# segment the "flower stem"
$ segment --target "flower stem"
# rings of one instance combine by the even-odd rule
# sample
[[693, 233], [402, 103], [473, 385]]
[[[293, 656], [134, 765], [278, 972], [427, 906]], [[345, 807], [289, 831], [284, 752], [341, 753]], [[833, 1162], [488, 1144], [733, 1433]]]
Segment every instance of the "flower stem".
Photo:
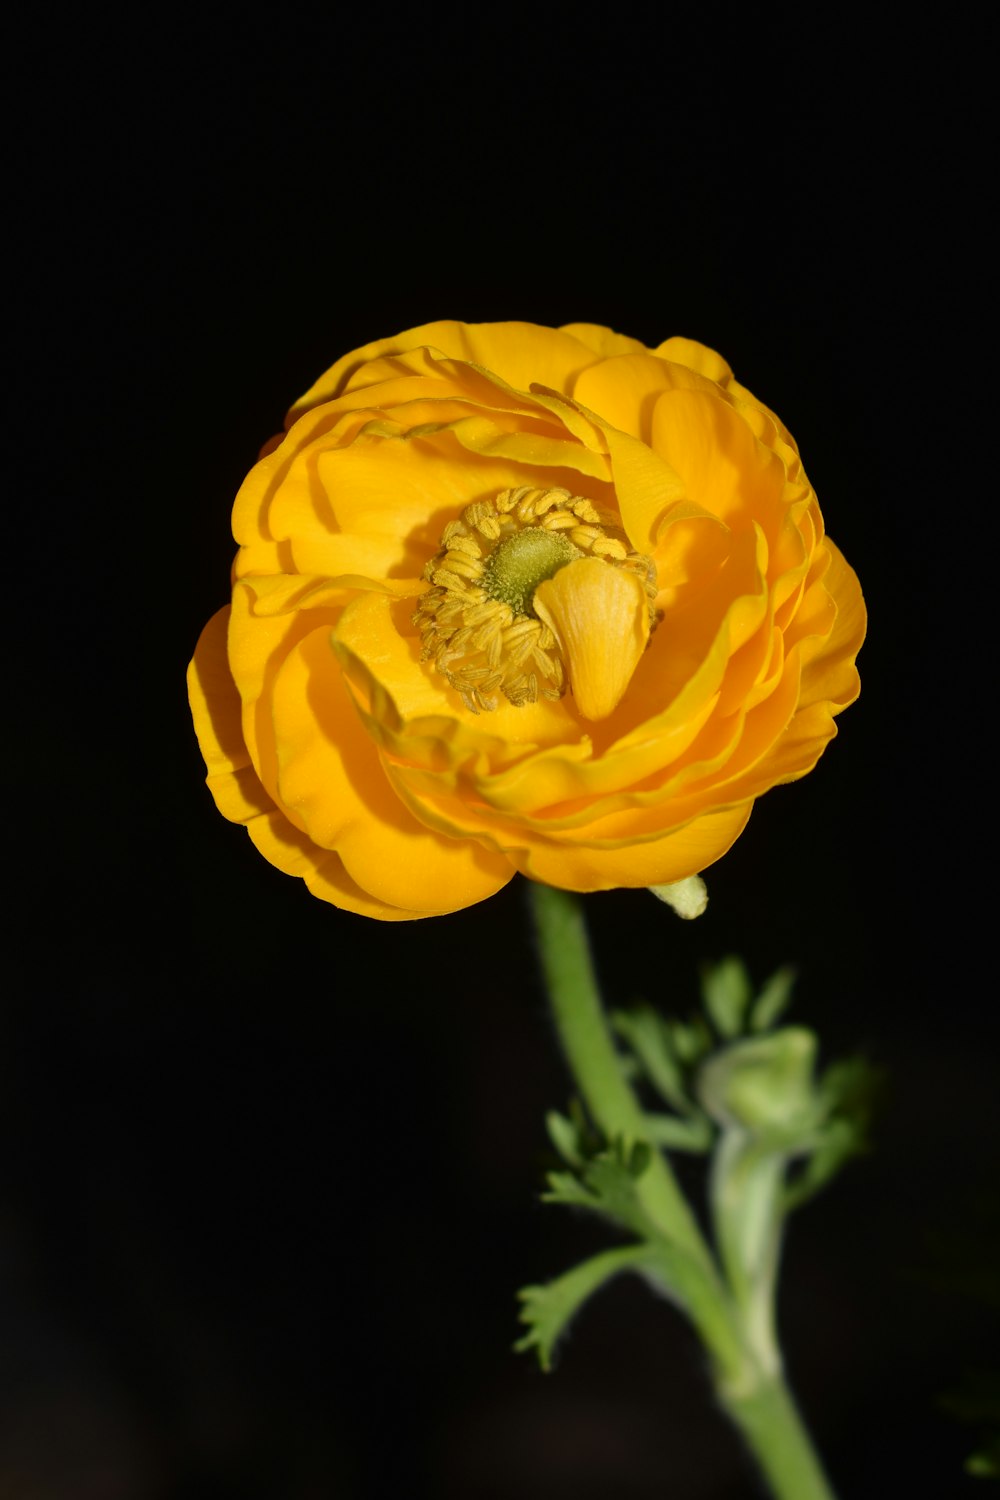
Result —
[[778, 1375], [762, 1381], [751, 1393], [737, 1396], [719, 1391], [723, 1408], [741, 1432], [776, 1500], [836, 1500], [790, 1393], [782, 1377]]
[[[543, 970], [558, 1031], [567, 1060], [593, 1119], [608, 1136], [623, 1136], [632, 1141], [647, 1138], [642, 1110], [622, 1070], [604, 1012], [591, 957], [581, 903], [570, 893], [534, 883], [529, 887]], [[657, 1151], [639, 1185], [645, 1208], [666, 1236], [704, 1265], [712, 1259], [696, 1222], [663, 1155]]]
[[[754, 1331], [729, 1288], [662, 1152], [656, 1151], [636, 1185], [651, 1221], [668, 1242], [685, 1253], [692, 1274], [684, 1289], [684, 1306], [713, 1359], [713, 1374], [721, 1405], [746, 1440], [776, 1500], [835, 1500], [783, 1378], [776, 1349], [768, 1369], [755, 1346]], [[542, 967], [559, 1036], [572, 1073], [594, 1122], [610, 1137], [620, 1136], [632, 1141], [649, 1139], [642, 1108], [625, 1075], [603, 1011], [579, 898], [569, 893], [531, 882], [529, 890]]]

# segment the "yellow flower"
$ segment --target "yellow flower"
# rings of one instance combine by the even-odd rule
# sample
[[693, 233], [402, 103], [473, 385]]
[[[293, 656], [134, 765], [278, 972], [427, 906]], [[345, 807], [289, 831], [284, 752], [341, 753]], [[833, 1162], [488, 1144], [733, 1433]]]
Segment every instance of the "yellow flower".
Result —
[[190, 701], [214, 799], [225, 817], [245, 824], [259, 851], [325, 901], [380, 919], [405, 919], [461, 909], [494, 893], [516, 873], [574, 891], [669, 884], [703, 870], [740, 835], [757, 795], [809, 771], [835, 732], [834, 716], [859, 693], [854, 660], [864, 637], [865, 611], [857, 578], [830, 540], [791, 435], [710, 349], [680, 337], [652, 349], [601, 327], [437, 322], [367, 346], [338, 361], [289, 412], [285, 434], [269, 443], [235, 499], [233, 600], [203, 631], [189, 673]]

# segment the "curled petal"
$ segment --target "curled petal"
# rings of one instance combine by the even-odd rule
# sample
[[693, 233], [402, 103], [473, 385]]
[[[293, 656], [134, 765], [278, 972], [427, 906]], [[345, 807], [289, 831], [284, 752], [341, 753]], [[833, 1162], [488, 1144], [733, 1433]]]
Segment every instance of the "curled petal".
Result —
[[637, 574], [610, 566], [597, 559], [583, 559], [563, 568], [535, 589], [534, 611], [551, 628], [567, 659], [571, 688], [578, 712], [587, 720], [606, 719], [620, 703], [649, 639], [649, 610], [645, 589]]

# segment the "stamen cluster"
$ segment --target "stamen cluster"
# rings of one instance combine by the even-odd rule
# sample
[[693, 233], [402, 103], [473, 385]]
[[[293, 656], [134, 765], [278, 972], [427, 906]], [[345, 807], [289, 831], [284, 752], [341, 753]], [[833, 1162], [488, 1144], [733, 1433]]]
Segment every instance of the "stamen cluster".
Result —
[[[421, 596], [413, 618], [422, 636], [421, 659], [433, 663], [473, 713], [497, 709], [501, 693], [514, 706], [561, 698], [569, 685], [565, 660], [553, 631], [534, 614], [531, 599], [538, 584], [575, 560], [589, 556], [637, 573], [645, 584], [652, 622], [655, 618], [655, 570], [650, 558], [630, 550], [619, 525], [588, 500], [559, 487], [543, 489], [524, 486], [503, 491], [491, 500], [471, 503], [443, 531], [440, 550], [422, 572], [432, 586]], [[506, 542], [534, 530], [551, 537], [551, 545], [507, 548]], [[537, 554], [534, 576], [511, 578], [517, 571], [512, 553]]]

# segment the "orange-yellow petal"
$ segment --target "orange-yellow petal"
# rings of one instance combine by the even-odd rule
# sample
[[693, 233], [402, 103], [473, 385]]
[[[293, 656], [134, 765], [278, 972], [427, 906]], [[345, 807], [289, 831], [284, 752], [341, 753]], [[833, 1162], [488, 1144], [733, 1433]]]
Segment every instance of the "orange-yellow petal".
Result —
[[403, 805], [386, 778], [375, 742], [366, 732], [345, 687], [328, 628], [320, 628], [294, 645], [277, 674], [271, 694], [281, 803], [318, 848], [335, 849], [349, 875], [371, 896], [390, 905], [437, 912], [473, 905], [498, 891], [514, 874], [509, 862], [470, 839], [445, 838], [429, 831]]
[[445, 320], [412, 329], [390, 339], [375, 341], [345, 356], [327, 371], [291, 409], [290, 419], [339, 395], [373, 360], [428, 346], [456, 360], [466, 360], [491, 372], [518, 390], [527, 390], [533, 381], [568, 394], [577, 375], [601, 357], [589, 344], [570, 333], [523, 322], [471, 324]]
[[200, 635], [187, 675], [189, 700], [197, 738], [207, 769], [207, 784], [219, 810], [231, 822], [244, 822], [273, 807], [273, 801], [263, 787], [252, 764], [243, 736], [241, 724], [241, 703], [228, 662], [226, 643], [231, 610], [227, 605], [211, 618]]
[[694, 340], [679, 336], [672, 336], [660, 344], [654, 352], [664, 359], [692, 370], [726, 387], [732, 379], [732, 370], [724, 358], [711, 348]]
[[688, 498], [731, 525], [746, 517], [763, 524], [764, 512], [770, 512], [781, 497], [786, 475], [780, 460], [760, 442], [736, 410], [719, 395], [680, 389], [666, 392], [657, 399], [652, 419], [652, 448], [678, 476]]
[[573, 562], [539, 585], [534, 594], [534, 609], [540, 619], [550, 627], [562, 649], [577, 710], [586, 720], [601, 720], [611, 715], [623, 696], [649, 639], [649, 609], [645, 588], [635, 573], [620, 569], [593, 557]]
[[614, 847], [537, 842], [521, 849], [511, 848], [507, 852], [519, 871], [528, 877], [561, 888], [584, 892], [672, 883], [705, 870], [729, 849], [746, 826], [753, 803], [745, 802], [737, 806], [708, 813], [691, 821], [688, 825], [661, 838]]
[[373, 898], [350, 877], [336, 853], [318, 848], [278, 811], [252, 819], [246, 828], [257, 850], [273, 865], [282, 872], [302, 879], [312, 894], [346, 911], [380, 920], [399, 921], [421, 918], [431, 913], [392, 905]]

